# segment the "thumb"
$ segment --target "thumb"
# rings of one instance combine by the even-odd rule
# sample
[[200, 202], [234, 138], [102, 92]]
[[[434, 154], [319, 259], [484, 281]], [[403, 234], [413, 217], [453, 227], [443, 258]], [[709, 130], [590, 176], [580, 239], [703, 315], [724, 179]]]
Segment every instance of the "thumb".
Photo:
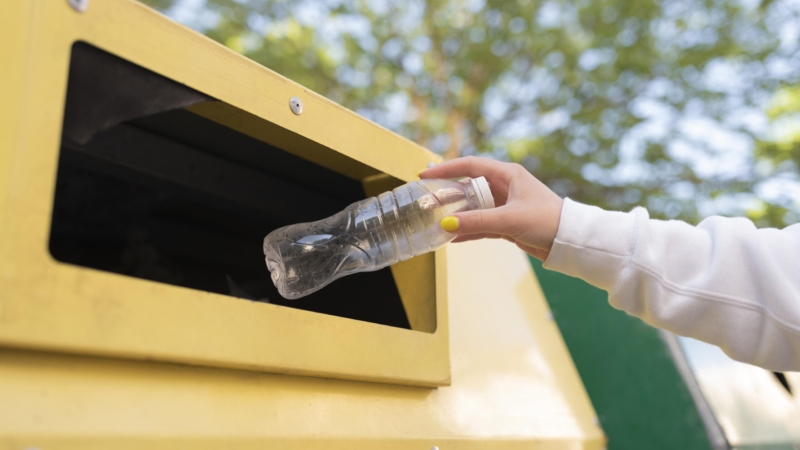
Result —
[[443, 218], [440, 224], [444, 230], [454, 234], [463, 235], [483, 233], [488, 233], [505, 235], [509, 226], [509, 222], [503, 213], [503, 207], [484, 210], [477, 210], [459, 213]]

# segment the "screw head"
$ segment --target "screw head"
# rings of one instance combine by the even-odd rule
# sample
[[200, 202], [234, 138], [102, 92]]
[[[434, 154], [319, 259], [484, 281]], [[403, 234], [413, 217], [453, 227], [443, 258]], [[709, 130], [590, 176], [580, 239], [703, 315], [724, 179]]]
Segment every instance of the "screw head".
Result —
[[67, 0], [67, 3], [76, 11], [80, 13], [81, 13], [85, 12], [88, 8], [89, 4], [89, 0]]
[[299, 115], [302, 114], [303, 110], [303, 105], [301, 101], [298, 97], [292, 97], [290, 100], [289, 104], [292, 111], [295, 115]]

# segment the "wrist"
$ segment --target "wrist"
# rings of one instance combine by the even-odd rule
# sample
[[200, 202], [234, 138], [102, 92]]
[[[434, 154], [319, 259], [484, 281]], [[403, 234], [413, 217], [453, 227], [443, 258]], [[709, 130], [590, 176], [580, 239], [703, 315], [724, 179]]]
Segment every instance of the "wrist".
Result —
[[562, 198], [556, 196], [549, 206], [545, 216], [547, 218], [547, 222], [544, 227], [545, 232], [543, 245], [542, 248], [549, 252], [551, 249], [558, 234], [564, 202]]

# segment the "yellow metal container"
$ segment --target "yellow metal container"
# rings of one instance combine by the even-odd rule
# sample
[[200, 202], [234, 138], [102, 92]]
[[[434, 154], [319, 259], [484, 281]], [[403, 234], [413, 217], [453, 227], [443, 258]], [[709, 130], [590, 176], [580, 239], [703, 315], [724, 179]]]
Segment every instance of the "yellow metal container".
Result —
[[[74, 73], [75, 49], [84, 45], [205, 97], [180, 108], [192, 115], [358, 183], [368, 196], [409, 180], [439, 157], [132, 1], [92, 0], [85, 12], [65, 0], [9, 1], [0, 17], [0, 99], [0, 338], [0, 448], [270, 447], [287, 448], [602, 448], [605, 441], [587, 397], [524, 254], [506, 243], [486, 242], [459, 245], [392, 267], [392, 278], [410, 326], [406, 329], [242, 299], [61, 262], [49, 249], [61, 147], [86, 148], [65, 141], [68, 74]], [[122, 125], [132, 155], [143, 156], [146, 145], [135, 146], [137, 135]], [[292, 97], [303, 101], [302, 115], [289, 108]]]

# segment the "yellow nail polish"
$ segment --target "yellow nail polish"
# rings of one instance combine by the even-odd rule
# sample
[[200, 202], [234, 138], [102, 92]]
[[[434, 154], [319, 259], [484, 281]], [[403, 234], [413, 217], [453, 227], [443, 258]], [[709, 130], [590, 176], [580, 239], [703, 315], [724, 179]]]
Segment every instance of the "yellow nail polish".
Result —
[[417, 177], [420, 178], [421, 174], [426, 170], [423, 170], [417, 173]]
[[450, 232], [457, 231], [459, 228], [459, 219], [454, 216], [448, 216], [441, 219], [440, 225], [444, 230]]

